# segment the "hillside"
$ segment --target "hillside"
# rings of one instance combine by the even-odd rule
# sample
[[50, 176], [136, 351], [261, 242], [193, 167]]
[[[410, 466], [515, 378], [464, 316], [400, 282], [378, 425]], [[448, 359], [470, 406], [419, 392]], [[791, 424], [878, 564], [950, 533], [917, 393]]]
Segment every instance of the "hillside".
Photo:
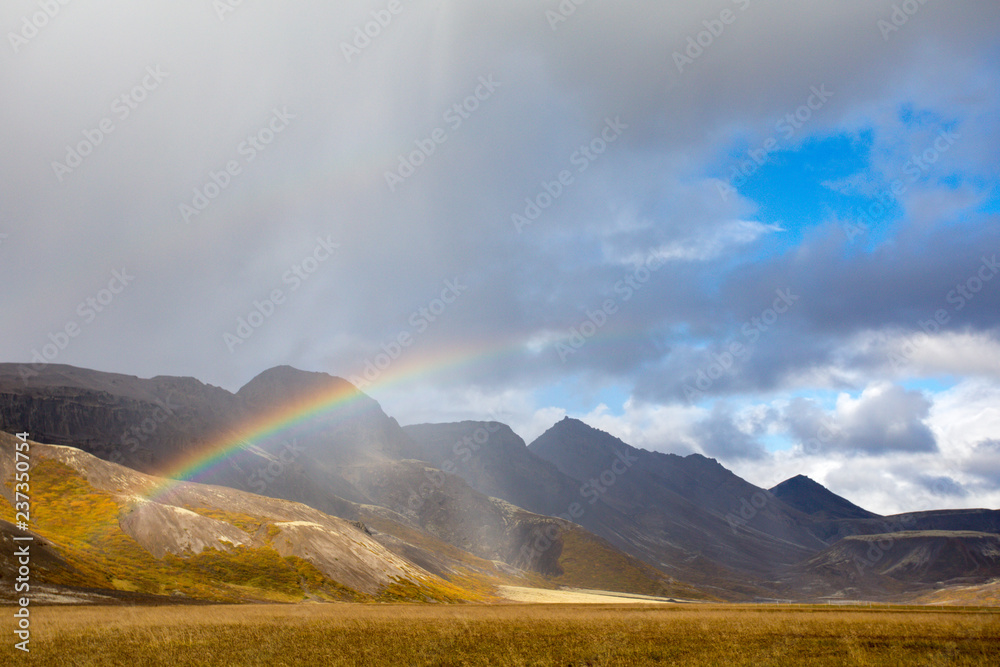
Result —
[[[38, 441], [48, 436], [64, 447], [41, 446], [40, 478], [78, 501], [78, 508], [97, 513], [95, 543], [69, 513], [37, 527], [51, 544], [45, 558], [57, 582], [81, 581], [120, 594], [163, 595], [155, 582], [184, 581], [178, 595], [224, 599], [243, 595], [206, 575], [231, 567], [249, 576], [250, 560], [266, 558], [286, 596], [302, 596], [306, 588], [293, 588], [289, 562], [316, 569], [327, 595], [378, 599], [398, 577], [433, 591], [446, 584], [461, 587], [434, 599], [489, 595], [495, 582], [507, 580], [647, 594], [662, 590], [679, 597], [748, 600], [760, 597], [811, 600], [851, 588], [905, 599], [927, 591], [923, 578], [879, 573], [857, 585], [836, 563], [865, 536], [914, 531], [1000, 533], [1000, 510], [943, 510], [879, 517], [799, 475], [767, 491], [741, 478], [712, 458], [645, 451], [575, 419], [563, 419], [529, 445], [503, 423], [474, 421], [401, 427], [378, 403], [342, 379], [283, 366], [264, 371], [234, 394], [189, 378], [138, 378], [55, 365], [22, 383], [13, 365], [0, 363], [0, 427], [10, 430], [28, 429]], [[374, 551], [394, 558], [365, 567], [340, 554], [358, 529]], [[990, 568], [963, 560], [955, 578], [971, 586], [989, 584]], [[190, 480], [165, 494], [154, 491], [164, 475]], [[212, 554], [211, 564], [191, 570], [202, 554]], [[121, 566], [130, 576], [99, 577]], [[266, 586], [247, 599], [270, 599]], [[161, 579], [138, 576], [144, 570], [161, 573]]]
[[724, 567], [761, 577], [770, 576], [778, 567], [795, 563], [826, 545], [808, 531], [809, 518], [766, 491], [743, 480], [713, 460], [700, 455], [680, 456], [637, 449], [610, 435], [576, 420], [567, 418], [556, 424], [529, 445], [530, 451], [547, 460], [586, 487], [587, 492], [634, 520], [645, 534], [667, 543], [681, 546], [691, 555], [706, 558]]
[[[185, 483], [160, 491], [165, 481], [101, 460], [73, 448], [31, 443], [31, 532], [45, 543], [45, 565], [35, 573], [39, 581], [53, 585], [136, 592], [142, 594], [232, 601], [357, 600], [384, 598], [456, 600], [479, 598], [477, 594], [451, 584], [390, 551], [371, 536], [364, 526], [327, 515], [303, 505], [213, 486]], [[0, 509], [4, 520], [12, 520], [13, 437], [0, 433]], [[471, 574], [485, 583], [502, 574], [489, 566]]]
[[803, 475], [797, 475], [771, 488], [770, 493], [792, 507], [816, 519], [866, 519], [877, 518], [876, 514], [863, 509], [830, 491], [815, 481]]
[[933, 590], [981, 585], [1000, 577], [1000, 535], [967, 531], [907, 531], [896, 533], [852, 536], [840, 540], [796, 568], [797, 583], [815, 594], [832, 597], [896, 599], [905, 591], [912, 595], [929, 595]]
[[[194, 471], [197, 481], [301, 503], [327, 514], [353, 521], [384, 511], [398, 523], [450, 545], [471, 556], [550, 576], [560, 572], [558, 549], [548, 549], [530, 560], [524, 557], [526, 546], [547, 532], [559, 536], [570, 524], [526, 510], [473, 489], [461, 479], [412, 458], [413, 444], [394, 419], [387, 416], [377, 403], [340, 378], [280, 366], [261, 373], [235, 394], [185, 378], [155, 378], [150, 380], [54, 365], [22, 385], [14, 365], [0, 363], [0, 422], [9, 430], [27, 424], [43, 433], [58, 435], [60, 441], [153, 475], [177, 470], [176, 461], [198, 460], [199, 452], [225, 450], [226, 455]], [[268, 426], [247, 429], [246, 423], [268, 424], [283, 420], [281, 430], [271, 434]]]
[[[547, 577], [473, 555], [393, 518], [387, 510], [364, 506], [356, 508], [372, 525], [330, 516], [301, 504], [220, 487], [193, 483], [168, 484], [163, 480], [99, 459], [74, 448], [31, 443], [31, 478], [33, 553], [33, 581], [50, 601], [86, 599], [101, 602], [127, 599], [213, 600], [217, 601], [430, 600], [454, 602], [492, 599], [497, 585], [590, 585], [636, 593], [662, 592], [704, 599], [706, 594], [668, 578], [576, 529], [555, 531], [555, 539], [543, 552]], [[0, 539], [13, 545], [13, 508], [14, 437], [0, 432]], [[12, 548], [0, 562], [0, 581], [13, 579]], [[517, 525], [535, 515], [507, 506], [509, 525]], [[13, 585], [0, 585], [7, 599], [13, 592]]]

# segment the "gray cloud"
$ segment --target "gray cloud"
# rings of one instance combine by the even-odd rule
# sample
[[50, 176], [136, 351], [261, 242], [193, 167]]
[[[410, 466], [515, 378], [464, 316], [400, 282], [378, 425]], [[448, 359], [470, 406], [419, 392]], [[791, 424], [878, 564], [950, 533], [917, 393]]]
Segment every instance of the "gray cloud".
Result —
[[[341, 47], [383, 2], [243, 4], [221, 21], [207, 0], [184, 0], [159, 7], [95, 1], [69, 4], [18, 51], [3, 51], [0, 82], [8, 101], [0, 110], [0, 273], [7, 326], [0, 336], [0, 356], [25, 362], [71, 321], [82, 328], [54, 361], [139, 375], [190, 375], [232, 389], [277, 363], [350, 377], [406, 333], [411, 341], [394, 364], [443, 395], [465, 386], [493, 394], [575, 383], [582, 397], [614, 384], [646, 403], [684, 403], [684, 389], [738, 342], [747, 348], [702, 393], [726, 401], [815, 387], [856, 390], [888, 375], [884, 353], [852, 347], [859, 331], [912, 328], [947, 303], [947, 292], [974, 272], [982, 254], [1000, 248], [1000, 232], [979, 183], [995, 179], [997, 120], [996, 2], [929, 3], [899, 32], [884, 40], [876, 23], [891, 13], [892, 1], [820, 3], [587, 3], [553, 31], [544, 15], [556, 2], [481, 6], [447, 1], [409, 3], [348, 63]], [[836, 215], [821, 223], [766, 220], [751, 197], [720, 198], [717, 185], [748, 147], [759, 146], [817, 84], [836, 93], [786, 148], [839, 133], [870, 134], [872, 170], [835, 185], [850, 193], [885, 188], [939, 122], [954, 122], [964, 137], [929, 176], [899, 200], [903, 219], [857, 243], [848, 240]], [[933, 451], [925, 397], [896, 388], [862, 400], [841, 426], [857, 452]], [[698, 427], [707, 453], [758, 458], [762, 448], [720, 407]], [[953, 327], [996, 339], [1000, 290], [990, 288], [954, 314]], [[738, 19], [681, 73], [672, 55], [725, 8]], [[511, 219], [567, 169], [574, 180], [519, 234]], [[617, 311], [565, 362], [555, 349], [610, 299]], [[802, 299], [751, 342], [743, 329], [789, 287]], [[88, 322], [78, 309], [123, 268], [136, 279]], [[447, 136], [393, 192], [385, 177], [438, 130]], [[107, 120], [115, 126], [61, 181], [53, 168]], [[628, 127], [580, 172], [579, 152], [615, 117]], [[328, 236], [340, 249], [299, 284], [285, 278]], [[806, 440], [820, 415], [803, 404], [785, 417], [794, 436]], [[0, 25], [14, 31], [37, 6], [25, 0], [0, 7]], [[249, 160], [247, 137], [266, 139], [275, 107], [294, 118]], [[622, 287], [649, 252], [668, 259], [638, 287]], [[230, 353], [224, 338], [261, 309], [262, 324]], [[500, 85], [463, 116], [447, 115], [476, 92], [484, 76]], [[188, 223], [178, 209], [214, 184], [220, 192]], [[904, 106], [932, 114], [929, 128], [909, 127], [898, 116]], [[436, 313], [445, 282], [458, 280], [468, 289]], [[137, 92], [151, 67], [167, 73], [157, 87]], [[284, 300], [270, 309], [265, 303], [277, 289]], [[240, 173], [223, 175], [234, 160]]]
[[695, 424], [692, 430], [692, 435], [701, 446], [706, 455], [730, 461], [744, 459], [762, 459], [766, 454], [764, 448], [756, 439], [752, 433], [747, 433], [736, 424], [733, 411], [730, 407], [718, 401], [707, 418]]
[[783, 412], [783, 421], [790, 434], [810, 453], [827, 452], [876, 455], [897, 452], [935, 452], [938, 448], [935, 436], [925, 422], [929, 415], [931, 403], [922, 392], [909, 390], [897, 385], [882, 385], [869, 388], [856, 399], [842, 398], [834, 412], [827, 413], [812, 399], [794, 398]]

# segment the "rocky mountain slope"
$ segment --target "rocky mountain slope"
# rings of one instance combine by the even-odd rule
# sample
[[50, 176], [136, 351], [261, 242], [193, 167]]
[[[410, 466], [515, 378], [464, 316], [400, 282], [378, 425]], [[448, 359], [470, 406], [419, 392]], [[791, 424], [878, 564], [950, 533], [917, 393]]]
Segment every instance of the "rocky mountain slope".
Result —
[[[82, 590], [191, 599], [241, 601], [354, 600], [490, 600], [497, 585], [532, 585], [536, 586], [608, 584], [606, 573], [617, 564], [616, 580], [635, 592], [704, 595], [680, 584], [604, 545], [572, 525], [554, 534], [560, 548], [551, 549], [551, 578], [472, 555], [375, 509], [357, 508], [372, 525], [331, 516], [302, 504], [220, 487], [186, 482], [175, 484], [105, 461], [74, 448], [29, 442], [33, 571], [32, 580], [49, 593]], [[0, 536], [5, 542], [25, 533], [13, 527], [15, 437], [0, 432]], [[7, 598], [14, 591], [12, 561], [0, 558], [0, 587]], [[597, 574], [575, 562], [589, 557], [600, 567]]]
[[[757, 488], [734, 475], [713, 460], [697, 455], [684, 457], [637, 450], [616, 438], [578, 421], [566, 418], [534, 441], [528, 448], [580, 481], [605, 479], [601, 498], [630, 516], [657, 517], [659, 522], [645, 524], [650, 533], [678, 543], [699, 556], [744, 573], [750, 581], [780, 597], [806, 599], [842, 594], [899, 599], [926, 592], [930, 585], [984, 584], [997, 575], [989, 555], [992, 541], [977, 541], [970, 536], [1000, 533], [1000, 511], [982, 509], [930, 511], [883, 517], [865, 510], [803, 476], [794, 477], [768, 490]], [[605, 475], [623, 455], [635, 461], [633, 469], [619, 476]], [[893, 557], [881, 561], [878, 545], [894, 544]], [[857, 571], [857, 564], [872, 561], [864, 573]], [[954, 570], [944, 571], [950, 561], [957, 564]], [[728, 524], [729, 531], [720, 528], [720, 519]], [[911, 567], [916, 561], [929, 563]]]
[[[218, 463], [198, 470], [195, 480], [303, 503], [326, 513], [350, 519], [361, 519], [361, 506], [386, 507], [411, 525], [483, 558], [517, 561], [526, 541], [537, 525], [550, 525], [559, 533], [558, 520], [518, 511], [472, 490], [458, 478], [447, 477], [420, 462], [400, 459], [407, 436], [376, 402], [339, 378], [280, 367], [261, 373], [235, 395], [185, 378], [155, 378], [150, 381], [54, 365], [22, 386], [12, 365], [0, 365], [0, 426], [12, 431], [28, 425], [37, 439], [51, 438], [149, 474], [174, 471], [177, 462], [220, 447], [229, 451]], [[244, 448], [230, 446], [249, 434], [243, 424], [269, 422], [270, 417], [296, 411], [320, 395], [322, 407], [271, 437], [257, 437]], [[550, 549], [534, 565], [538, 571], [554, 571]]]
[[[449, 589], [448, 583], [382, 546], [360, 525], [330, 516], [304, 505], [223, 488], [185, 482], [160, 492], [164, 481], [100, 459], [74, 448], [30, 442], [31, 529], [60, 559], [42, 581], [55, 584], [137, 591], [148, 594], [229, 599], [281, 599], [311, 597], [322, 599], [362, 599], [410, 588], [415, 596], [434, 597]], [[0, 511], [6, 520], [13, 520], [14, 492], [8, 481], [14, 478], [14, 437], [0, 433]]]
[[684, 457], [637, 449], [608, 434], [568, 417], [556, 424], [529, 445], [530, 451], [554, 464], [563, 472], [587, 487], [587, 492], [628, 516], [640, 526], [643, 532], [666, 543], [680, 545], [692, 556], [697, 555], [729, 568], [759, 577], [767, 577], [782, 567], [795, 563], [826, 545], [808, 531], [809, 517], [783, 502], [768, 491], [752, 485], [726, 469], [716, 461], [697, 454]]
[[[489, 590], [480, 577], [513, 577], [537, 582], [686, 597], [810, 599], [857, 587], [832, 563], [870, 536], [918, 531], [1000, 533], [1000, 510], [943, 510], [884, 517], [866, 511], [801, 475], [767, 490], [743, 480], [711, 458], [643, 451], [577, 420], [565, 419], [528, 445], [507, 426], [492, 421], [402, 427], [373, 400], [342, 379], [281, 366], [262, 373], [234, 394], [189, 378], [138, 378], [55, 365], [27, 379], [21, 378], [16, 365], [0, 364], [0, 430], [29, 430], [35, 438], [80, 449], [50, 448], [42, 472], [56, 465], [73, 484], [54, 487], [63, 494], [100, 495], [105, 525], [102, 539], [129, 545], [128, 558], [176, 559], [272, 548], [279, 558], [298, 558], [353, 594], [377, 597], [394, 577], [413, 581], [384, 560], [375, 568], [386, 575], [341, 572], [342, 524], [368, 526], [367, 538], [438, 587], [465, 578], [466, 591]], [[164, 501], [103, 481], [105, 476], [177, 474], [200, 484], [180, 485], [191, 496]], [[77, 535], [67, 544], [54, 524], [46, 538], [53, 540], [52, 567], [64, 556], [69, 567], [63, 581], [93, 575], [79, 564], [93, 561], [93, 544]], [[902, 597], [927, 591], [923, 571], [898, 568], [861, 581], [875, 593]], [[972, 568], [964, 585], [986, 585], [989, 568]], [[249, 513], [236, 509], [247, 498], [264, 498]], [[266, 503], [287, 503], [317, 515], [276, 508]], [[100, 457], [79, 468], [85, 452]]]
[[965, 531], [934, 531], [914, 530], [903, 532], [853, 536], [841, 539], [796, 568], [793, 573], [798, 586], [809, 590], [813, 595], [834, 598], [873, 599], [899, 599], [901, 595], [918, 597], [936, 591], [983, 584], [1000, 577], [1000, 534]]

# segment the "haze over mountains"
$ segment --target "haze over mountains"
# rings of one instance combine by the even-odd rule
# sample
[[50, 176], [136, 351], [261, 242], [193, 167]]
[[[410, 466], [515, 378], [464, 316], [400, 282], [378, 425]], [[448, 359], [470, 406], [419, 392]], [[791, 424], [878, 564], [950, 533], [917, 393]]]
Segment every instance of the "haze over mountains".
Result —
[[[281, 366], [265, 371], [234, 393], [187, 378], [161, 377], [146, 379], [56, 365], [23, 380], [13, 364], [0, 364], [0, 430], [29, 432], [33, 441], [65, 446], [34, 449], [67, 496], [103, 495], [108, 534], [130, 562], [161, 562], [171, 554], [189, 564], [206, 554], [271, 554], [299, 558], [317, 570], [317, 590], [351, 590], [350, 595], [373, 596], [404, 590], [415, 599], [475, 599], [501, 583], [563, 584], [685, 598], [910, 599], [953, 587], [984, 586], [1000, 574], [1000, 511], [986, 509], [934, 511], [883, 517], [858, 507], [804, 476], [794, 477], [770, 489], [759, 488], [703, 455], [681, 456], [641, 450], [575, 419], [565, 418], [528, 445], [506, 425], [491, 421], [401, 426], [375, 402], [342, 379]], [[115, 588], [82, 573], [98, 564], [95, 545], [54, 522], [42, 530], [56, 560], [69, 558], [52, 582]], [[151, 477], [180, 470], [194, 472], [190, 482], [149, 498], [148, 490], [161, 484]], [[233, 591], [197, 581], [184, 590], [192, 597], [240, 597]], [[246, 439], [246, 424], [287, 413], [279, 428]], [[125, 582], [119, 589], [169, 595], [166, 588]], [[222, 449], [228, 453], [210, 465], [187, 465]], [[318, 409], [304, 410], [316, 396], [338, 396]], [[1, 474], [9, 482], [14, 466], [6, 453]], [[0, 491], [11, 502], [10, 487]]]

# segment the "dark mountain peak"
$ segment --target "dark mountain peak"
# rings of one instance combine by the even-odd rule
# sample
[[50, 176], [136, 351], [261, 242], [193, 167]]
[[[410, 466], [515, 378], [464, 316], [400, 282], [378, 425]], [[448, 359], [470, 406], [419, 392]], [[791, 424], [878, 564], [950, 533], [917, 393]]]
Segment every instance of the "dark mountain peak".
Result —
[[775, 495], [797, 493], [822, 493], [833, 494], [819, 483], [804, 475], [799, 474], [784, 481], [773, 487], [770, 491]]
[[239, 389], [236, 395], [250, 405], [256, 408], [263, 404], [274, 404], [283, 403], [308, 396], [320, 391], [342, 391], [346, 394], [358, 391], [351, 384], [341, 378], [320, 372], [305, 371], [286, 365], [280, 365], [266, 370], [256, 376]]
[[465, 457], [468, 451], [484, 454], [521, 455], [526, 453], [527, 445], [508, 425], [493, 421], [466, 421], [446, 423], [425, 423], [405, 426], [404, 430], [418, 447], [414, 452], [416, 457], [438, 465], [449, 457]]
[[699, 453], [693, 453], [682, 457], [676, 454], [662, 453], [655, 453], [659, 456], [670, 458], [676, 461], [681, 461], [681, 465], [691, 473], [700, 472], [705, 473], [735, 475], [716, 459]]
[[281, 385], [314, 385], [340, 380], [326, 373], [300, 370], [289, 365], [280, 365], [265, 370], [257, 375], [242, 387], [239, 392], [259, 384]]
[[629, 444], [618, 437], [575, 418], [565, 417], [551, 427], [529, 445], [528, 449], [543, 458], [554, 462], [561, 461], [556, 465], [563, 465], [568, 457], [580, 459], [590, 459], [591, 463], [598, 461], [608, 461], [621, 455], [637, 456], [644, 460], [656, 460], [669, 465], [682, 465], [687, 464], [696, 469], [707, 470], [727, 470], [715, 460], [696, 453], [683, 458], [677, 454], [646, 450]]
[[609, 451], [613, 449], [626, 448], [631, 451], [636, 449], [617, 437], [607, 432], [594, 427], [576, 418], [565, 417], [546, 431], [529, 446], [529, 450], [540, 442], [544, 443], [551, 440], [567, 443], [573, 441], [580, 443], [582, 438], [591, 447]]
[[344, 379], [321, 372], [304, 371], [285, 365], [269, 369], [256, 376], [239, 390], [237, 397], [246, 408], [256, 413], [290, 410], [309, 417], [283, 432], [284, 438], [296, 438], [303, 449], [331, 466], [349, 465], [375, 458], [396, 457], [406, 448], [407, 439], [397, 422], [386, 415], [377, 401], [368, 396]]
[[616, 456], [635, 456], [640, 452], [613, 435], [573, 418], [565, 418], [555, 424], [532, 442], [528, 447], [530, 452], [556, 465], [561, 472], [577, 480], [587, 480], [596, 470], [598, 474], [612, 464]]
[[789, 505], [815, 518], [832, 519], [856, 519], [873, 518], [879, 516], [866, 510], [835, 494], [822, 485], [808, 477], [800, 474], [790, 478], [770, 489], [771, 493]]

